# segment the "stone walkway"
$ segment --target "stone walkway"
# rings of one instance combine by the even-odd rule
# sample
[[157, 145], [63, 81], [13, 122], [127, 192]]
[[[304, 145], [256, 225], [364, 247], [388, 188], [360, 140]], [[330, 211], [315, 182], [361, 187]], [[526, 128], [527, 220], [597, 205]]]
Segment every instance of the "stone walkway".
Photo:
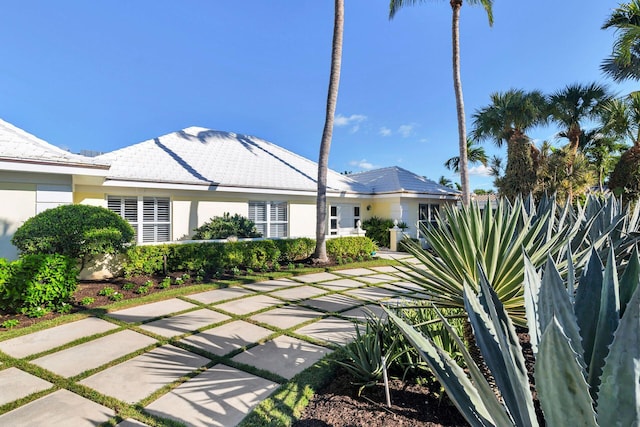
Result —
[[[133, 413], [153, 415], [161, 426], [164, 420], [176, 420], [191, 426], [235, 426], [260, 402], [272, 394], [279, 386], [353, 338], [355, 330], [354, 323], [364, 321], [366, 307], [380, 313], [377, 302], [409, 297], [416, 290], [394, 267], [373, 267], [369, 269], [358, 268], [293, 277], [204, 292], [147, 304], [109, 313], [102, 318], [92, 317], [11, 339], [0, 341], [0, 351], [6, 355], [6, 363], [0, 366], [0, 426], [39, 426], [57, 427], [93, 426], [109, 421], [118, 421], [116, 408], [134, 408]], [[129, 419], [119, 422], [118, 426], [145, 426], [139, 420]]]

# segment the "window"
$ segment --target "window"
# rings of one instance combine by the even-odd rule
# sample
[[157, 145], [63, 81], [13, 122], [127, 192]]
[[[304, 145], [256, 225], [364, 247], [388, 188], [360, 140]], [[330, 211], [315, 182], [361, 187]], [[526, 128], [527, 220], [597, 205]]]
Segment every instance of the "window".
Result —
[[165, 242], [171, 240], [170, 199], [165, 197], [127, 197], [109, 196], [107, 200], [108, 209], [118, 214], [129, 222], [132, 226], [136, 234], [136, 240], [138, 243], [149, 242]]
[[263, 237], [288, 237], [288, 215], [287, 210], [288, 206], [286, 202], [249, 202], [249, 219], [253, 221], [256, 225], [257, 230], [261, 233]]
[[418, 221], [419, 237], [424, 237], [422, 233], [422, 228], [430, 225], [434, 226], [439, 210], [439, 204], [419, 204]]
[[345, 204], [339, 204], [330, 206], [329, 227], [329, 235], [338, 235], [344, 233], [350, 233], [353, 229], [357, 228], [357, 224], [360, 219], [360, 206]]

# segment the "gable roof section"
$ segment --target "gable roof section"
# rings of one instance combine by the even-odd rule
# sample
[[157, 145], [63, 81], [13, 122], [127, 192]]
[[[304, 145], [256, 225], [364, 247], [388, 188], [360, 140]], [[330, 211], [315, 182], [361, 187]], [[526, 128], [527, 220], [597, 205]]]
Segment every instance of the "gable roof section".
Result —
[[391, 167], [383, 168], [347, 175], [351, 178], [358, 182], [371, 188], [374, 194], [405, 193], [413, 193], [439, 197], [454, 198], [459, 196], [460, 192], [444, 186], [426, 178], [399, 167], [395, 166]]
[[[255, 137], [197, 127], [191, 127], [96, 157], [112, 165], [107, 180], [147, 182], [199, 185], [211, 187], [233, 187], [249, 189], [262, 189], [304, 191], [316, 192], [317, 164], [274, 144]], [[336, 172], [330, 170], [328, 174], [328, 191], [355, 193], [370, 193], [370, 189], [364, 185]]]
[[70, 153], [44, 141], [25, 131], [12, 125], [0, 118], [0, 161], [6, 169], [12, 169], [9, 164], [20, 164], [14, 170], [41, 172], [53, 172], [58, 173], [63, 172], [64, 168], [75, 168], [69, 173], [89, 169], [103, 169], [98, 174], [104, 175], [104, 170], [108, 169], [108, 164], [101, 160]]

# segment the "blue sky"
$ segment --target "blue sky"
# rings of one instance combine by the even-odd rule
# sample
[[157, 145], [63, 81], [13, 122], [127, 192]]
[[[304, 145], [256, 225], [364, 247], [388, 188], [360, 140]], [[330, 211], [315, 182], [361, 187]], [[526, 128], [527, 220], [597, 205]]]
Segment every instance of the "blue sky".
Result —
[[[0, 18], [0, 117], [53, 144], [77, 152], [83, 149], [109, 151], [194, 125], [258, 136], [317, 161], [326, 103], [333, 19], [333, 0], [253, 0], [230, 2], [203, 0], [138, 0], [134, 1], [78, 0], [5, 0]], [[356, 172], [370, 168], [397, 165], [434, 180], [443, 175], [456, 181], [457, 177], [442, 166], [446, 159], [457, 154], [457, 130], [451, 68], [451, 12], [448, 1], [431, 1], [401, 10], [392, 22], [388, 20], [388, 0], [347, 0], [342, 72], [335, 130], [329, 163], [332, 170]], [[462, 77], [468, 126], [473, 112], [489, 103], [490, 93], [516, 88], [552, 92], [574, 83], [607, 83], [613, 92], [624, 94], [637, 88], [635, 83], [614, 84], [602, 75], [598, 66], [611, 50], [615, 32], [599, 30], [609, 13], [619, 4], [619, 0], [560, 0], [512, 1], [494, 0], [494, 27], [489, 27], [484, 9], [464, 3], [461, 18]], [[491, 178], [475, 174], [471, 176], [471, 189], [491, 187]], [[553, 139], [556, 129], [544, 128], [531, 133], [535, 139]], [[488, 153], [502, 154], [487, 141]]]

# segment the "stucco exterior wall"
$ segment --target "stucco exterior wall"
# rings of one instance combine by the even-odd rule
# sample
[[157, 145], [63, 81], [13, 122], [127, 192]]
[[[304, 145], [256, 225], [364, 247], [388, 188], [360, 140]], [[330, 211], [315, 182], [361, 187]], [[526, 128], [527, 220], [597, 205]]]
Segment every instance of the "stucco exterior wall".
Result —
[[16, 259], [18, 253], [16, 248], [11, 243], [11, 239], [18, 228], [29, 218], [36, 214], [36, 184], [25, 184], [0, 182], [0, 201], [2, 201], [0, 208], [0, 258]]
[[289, 208], [289, 237], [306, 237], [315, 238], [316, 212], [315, 200], [314, 203], [290, 203]]

